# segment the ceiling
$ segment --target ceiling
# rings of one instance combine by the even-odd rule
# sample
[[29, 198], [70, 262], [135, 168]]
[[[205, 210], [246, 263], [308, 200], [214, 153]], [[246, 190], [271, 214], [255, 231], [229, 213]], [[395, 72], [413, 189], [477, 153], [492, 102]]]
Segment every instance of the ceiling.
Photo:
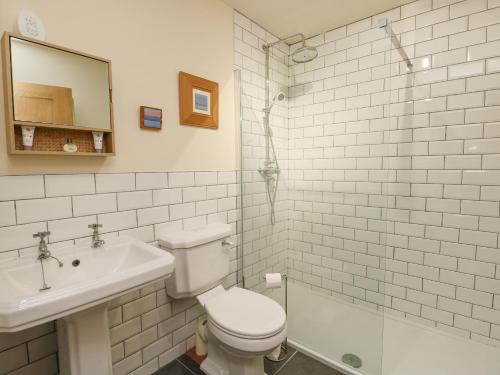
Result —
[[276, 36], [282, 37], [301, 32], [307, 37], [314, 36], [321, 33], [391, 9], [415, 0], [222, 0]]

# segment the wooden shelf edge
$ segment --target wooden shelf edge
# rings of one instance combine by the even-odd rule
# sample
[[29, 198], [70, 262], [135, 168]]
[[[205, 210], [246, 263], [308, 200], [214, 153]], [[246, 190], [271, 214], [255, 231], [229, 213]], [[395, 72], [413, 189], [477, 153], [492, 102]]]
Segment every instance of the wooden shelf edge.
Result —
[[14, 121], [14, 125], [17, 126], [28, 126], [45, 128], [62, 129], [68, 130], [85, 131], [100, 131], [106, 133], [112, 133], [112, 129], [106, 129], [94, 128], [78, 126], [69, 125], [47, 124], [30, 122], [18, 121]]
[[83, 152], [70, 153], [62, 151], [38, 151], [18, 150], [14, 150], [8, 153], [11, 155], [19, 155], [30, 156], [28, 155], [37, 156], [78, 156], [91, 157], [93, 156], [98, 157], [102, 157], [115, 156], [115, 152], [107, 153]]

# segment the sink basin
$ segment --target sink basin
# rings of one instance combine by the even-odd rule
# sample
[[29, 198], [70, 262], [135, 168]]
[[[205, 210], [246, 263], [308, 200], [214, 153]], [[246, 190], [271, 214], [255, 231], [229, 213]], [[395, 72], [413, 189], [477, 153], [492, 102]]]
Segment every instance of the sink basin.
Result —
[[172, 255], [155, 247], [128, 237], [121, 237], [107, 242], [103, 247], [95, 249], [88, 246], [73, 247], [58, 250], [56, 255], [65, 265], [60, 268], [54, 259], [44, 260], [45, 277], [50, 289], [41, 292], [42, 278], [40, 262], [34, 257], [24, 257], [14, 261], [0, 265], [0, 332], [11, 332], [31, 327], [87, 308], [110, 300], [122, 294], [156, 280], [166, 277], [173, 272], [174, 259]]
[[0, 264], [0, 332], [14, 332], [57, 319], [60, 375], [108, 375], [112, 373], [111, 353], [107, 307], [109, 301], [121, 295], [158, 280], [166, 278], [173, 272], [174, 258], [171, 254], [158, 248], [128, 237], [120, 237], [108, 241], [104, 246], [95, 249], [88, 246], [76, 246], [57, 250], [53, 255], [57, 256], [64, 265], [60, 267], [55, 259], [43, 260], [45, 280], [49, 289], [41, 290], [43, 284], [41, 264], [35, 256], [27, 256]]
[[143, 285], [168, 276], [173, 270], [174, 259], [172, 255], [155, 247], [127, 237], [122, 237], [107, 242], [103, 247], [94, 249], [89, 246], [72, 247], [58, 250], [56, 255], [65, 265], [60, 268], [54, 259], [44, 261], [45, 277], [50, 289], [41, 292], [42, 278], [40, 262], [34, 257], [26, 257], [0, 265], [0, 332], [18, 331], [86, 308], [112, 299], [120, 295]]

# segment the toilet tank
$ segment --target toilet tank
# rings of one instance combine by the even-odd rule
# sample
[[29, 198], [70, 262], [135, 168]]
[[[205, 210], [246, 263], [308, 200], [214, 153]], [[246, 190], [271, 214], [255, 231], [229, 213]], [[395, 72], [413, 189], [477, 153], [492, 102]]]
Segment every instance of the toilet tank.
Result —
[[220, 284], [230, 272], [230, 247], [222, 242], [231, 235], [232, 225], [221, 223], [214, 223], [207, 225], [187, 230], [163, 234], [159, 236], [159, 247], [170, 252], [175, 258], [173, 275], [166, 281], [167, 294], [174, 298], [181, 298], [195, 296], [204, 292]]

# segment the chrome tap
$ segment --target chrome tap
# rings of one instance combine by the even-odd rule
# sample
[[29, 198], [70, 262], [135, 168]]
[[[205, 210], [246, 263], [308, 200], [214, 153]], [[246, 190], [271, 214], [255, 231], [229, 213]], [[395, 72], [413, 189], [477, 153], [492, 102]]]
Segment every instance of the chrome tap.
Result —
[[59, 267], [63, 267], [63, 263], [57, 258], [51, 255], [51, 252], [48, 250], [46, 240], [45, 242], [45, 237], [49, 236], [51, 232], [48, 231], [44, 232], [38, 232], [33, 234], [33, 238], [40, 238], [40, 242], [38, 248], [38, 255], [37, 259], [40, 261], [42, 277], [42, 287], [38, 290], [43, 291], [51, 289], [51, 286], [47, 285], [45, 275], [44, 265], [43, 261], [51, 258], [57, 261]]
[[101, 239], [100, 240], [98, 228], [102, 228], [102, 224], [92, 224], [87, 226], [89, 227], [87, 228], [93, 229], [92, 242], [91, 247], [94, 248], [98, 248], [102, 247], [105, 243], [105, 241]]
[[272, 175], [279, 175], [280, 173], [281, 172], [276, 160], [266, 160], [264, 163], [264, 168], [259, 168], [258, 171], [265, 180], [268, 179], [274, 180], [274, 176]]
[[46, 244], [45, 238], [50, 235], [50, 234], [49, 230], [45, 232], [38, 232], [34, 234], [33, 233], [33, 238], [40, 238], [40, 241], [38, 247], [38, 257], [37, 259], [41, 261], [50, 259], [51, 258], [57, 261], [57, 262], [60, 268], [64, 265], [63, 264], [58, 258], [54, 257], [48, 249], [47, 246], [47, 242]]

